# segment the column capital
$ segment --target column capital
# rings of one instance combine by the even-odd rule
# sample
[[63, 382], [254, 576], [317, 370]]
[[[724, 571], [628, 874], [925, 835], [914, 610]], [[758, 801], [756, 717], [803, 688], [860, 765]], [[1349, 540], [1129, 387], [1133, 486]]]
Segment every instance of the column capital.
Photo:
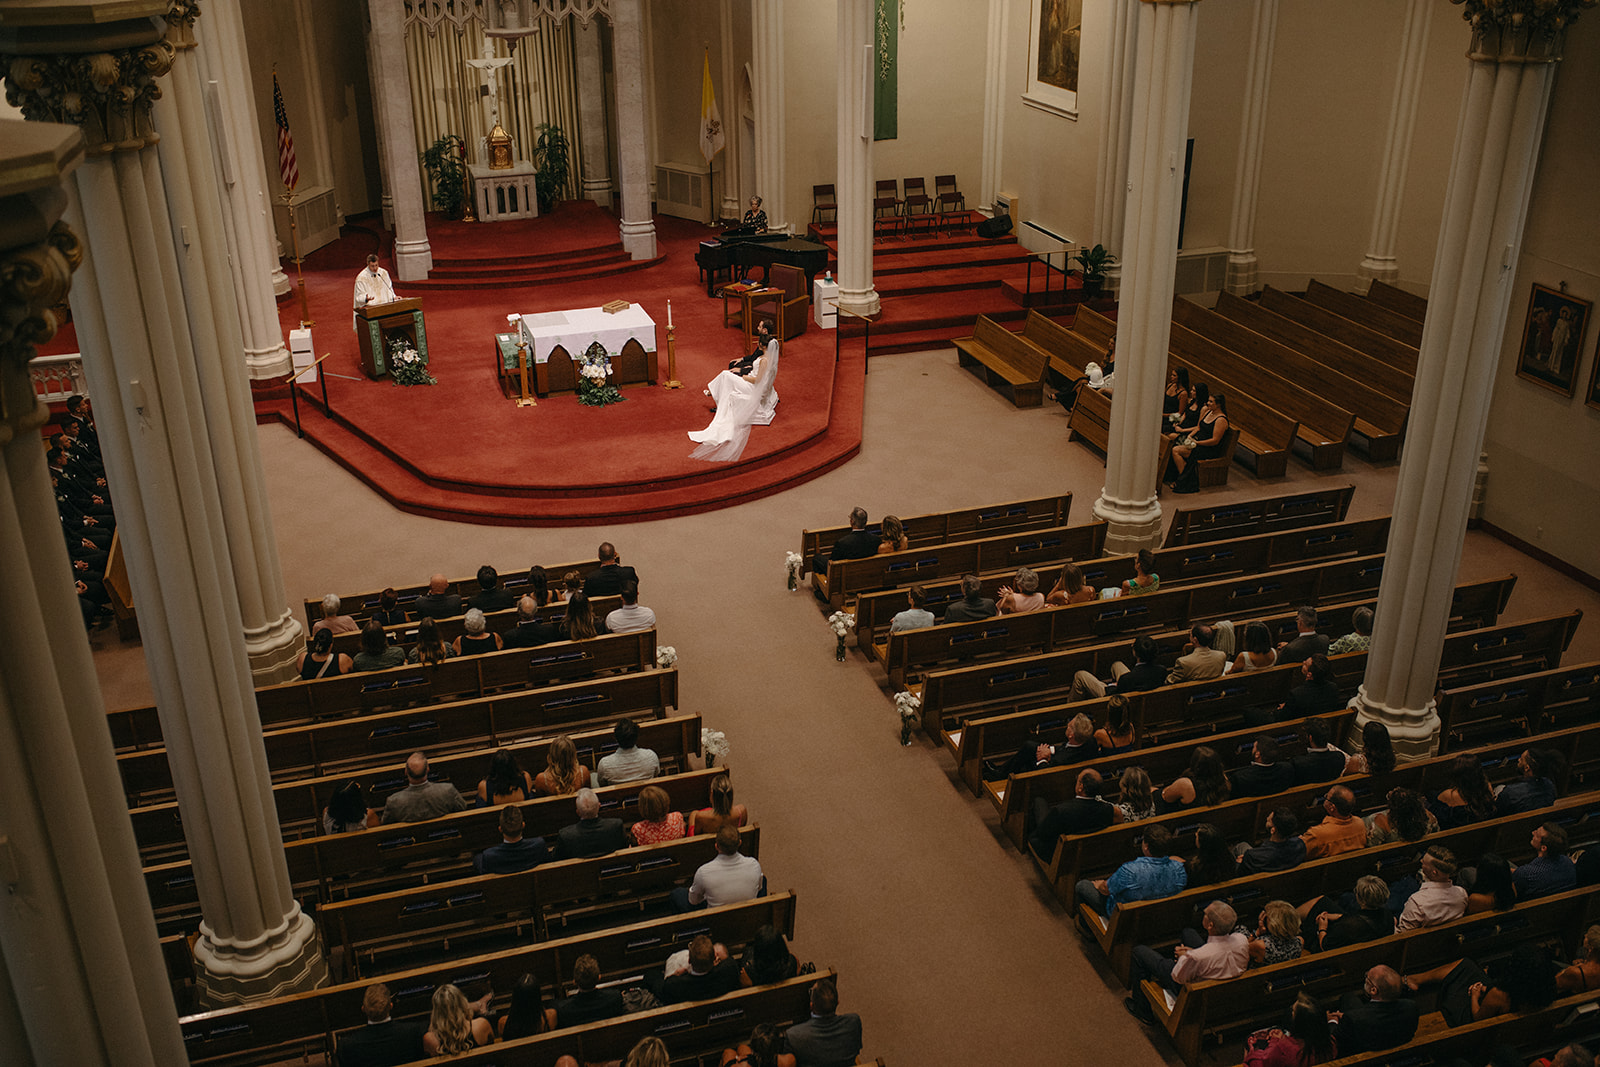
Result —
[[1543, 63], [1560, 61], [1566, 28], [1585, 10], [1594, 7], [1600, 0], [1450, 0], [1463, 8], [1462, 17], [1471, 27], [1472, 39], [1467, 57], [1473, 61]]
[[197, 45], [194, 26], [200, 14], [200, 0], [170, 0], [171, 7], [162, 15], [168, 26], [167, 41], [180, 51], [193, 50]]

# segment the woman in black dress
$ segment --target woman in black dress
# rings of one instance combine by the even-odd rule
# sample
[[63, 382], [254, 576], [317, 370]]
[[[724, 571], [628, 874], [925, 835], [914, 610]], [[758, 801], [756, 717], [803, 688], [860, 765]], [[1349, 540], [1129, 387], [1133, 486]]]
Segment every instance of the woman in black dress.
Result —
[[1194, 444], [1175, 444], [1170, 457], [1167, 474], [1167, 486], [1177, 493], [1198, 492], [1198, 461], [1222, 456], [1228, 424], [1224, 394], [1219, 392], [1210, 396], [1191, 435]]

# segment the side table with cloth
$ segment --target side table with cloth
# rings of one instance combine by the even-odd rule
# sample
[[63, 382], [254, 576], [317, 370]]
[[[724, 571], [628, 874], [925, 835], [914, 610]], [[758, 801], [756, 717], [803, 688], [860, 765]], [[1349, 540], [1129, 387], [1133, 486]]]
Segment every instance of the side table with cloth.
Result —
[[[528, 344], [532, 354], [536, 393], [541, 396], [577, 388], [577, 358], [597, 341], [607, 352], [612, 382], [618, 386], [657, 382], [656, 324], [640, 305], [633, 305], [613, 315], [598, 307], [519, 315], [515, 327]], [[501, 344], [502, 374], [514, 368], [503, 368], [505, 359], [516, 359], [514, 343], [509, 354]]]

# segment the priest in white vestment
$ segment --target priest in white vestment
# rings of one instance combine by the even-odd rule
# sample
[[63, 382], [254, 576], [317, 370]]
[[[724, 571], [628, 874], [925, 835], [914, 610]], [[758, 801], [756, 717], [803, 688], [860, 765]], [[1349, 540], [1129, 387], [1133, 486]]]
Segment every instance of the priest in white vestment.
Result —
[[705, 391], [717, 406], [716, 414], [706, 430], [688, 432], [689, 438], [700, 446], [691, 453], [690, 458], [712, 462], [731, 462], [740, 458], [747, 442], [751, 424], [769, 425], [773, 420], [778, 399], [775, 388], [781, 343], [775, 339], [768, 343], [765, 353], [755, 360], [748, 373], [743, 375], [732, 369], [718, 373]]
[[[398, 298], [393, 288], [389, 273], [380, 266], [377, 255], [368, 255], [366, 268], [358, 274], [354, 289], [354, 307], [357, 312], [368, 306], [393, 302]], [[359, 318], [353, 315], [353, 328], [359, 328]]]

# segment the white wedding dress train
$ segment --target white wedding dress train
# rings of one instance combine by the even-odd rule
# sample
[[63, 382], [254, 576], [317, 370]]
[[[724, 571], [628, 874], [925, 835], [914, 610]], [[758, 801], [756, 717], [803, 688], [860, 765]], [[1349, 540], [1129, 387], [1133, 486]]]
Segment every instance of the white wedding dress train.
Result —
[[731, 462], [740, 458], [747, 442], [751, 425], [769, 425], [773, 419], [778, 398], [774, 385], [779, 363], [779, 342], [773, 339], [751, 369], [756, 379], [752, 382], [731, 371], [722, 371], [707, 387], [718, 410], [706, 430], [689, 432], [688, 437], [698, 445], [689, 458], [711, 462]]

